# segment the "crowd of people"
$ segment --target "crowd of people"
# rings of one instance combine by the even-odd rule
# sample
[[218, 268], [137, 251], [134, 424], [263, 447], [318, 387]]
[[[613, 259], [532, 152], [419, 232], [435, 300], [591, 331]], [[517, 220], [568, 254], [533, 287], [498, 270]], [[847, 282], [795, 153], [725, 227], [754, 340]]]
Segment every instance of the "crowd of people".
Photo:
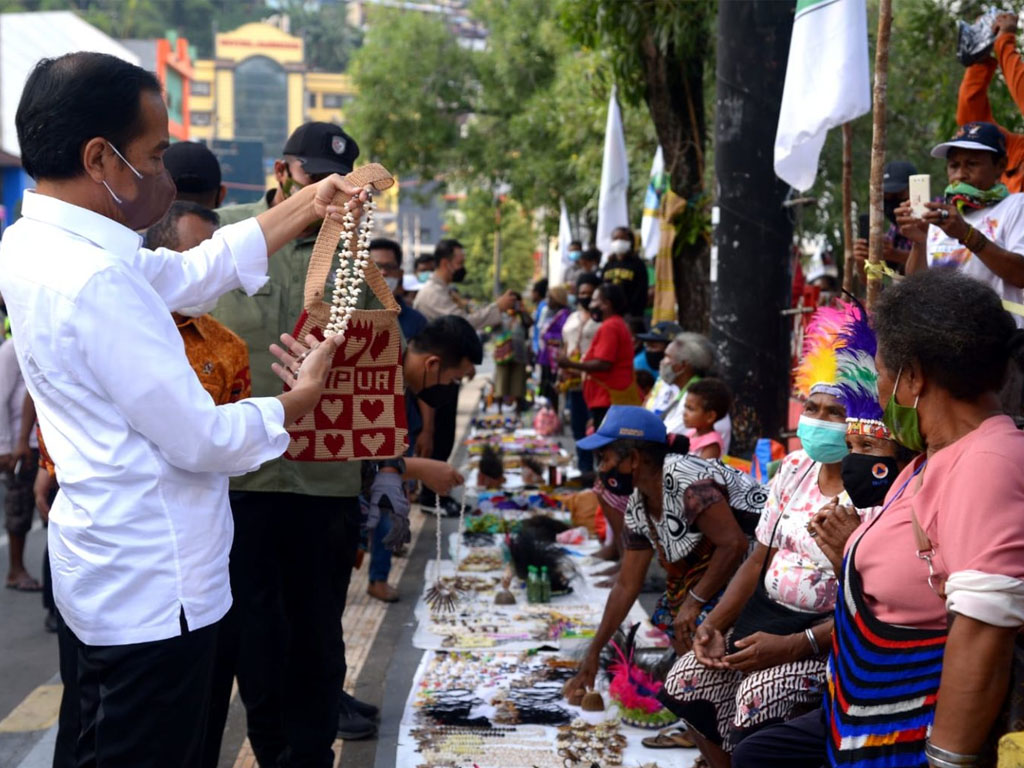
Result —
[[[900, 275], [870, 312], [855, 299], [818, 308], [807, 326], [793, 391], [801, 406], [795, 448], [756, 478], [733, 455], [733, 397], [710, 339], [669, 322], [648, 323], [652, 272], [628, 226], [614, 230], [607, 254], [570, 243], [563, 280], [533, 284], [529, 299], [514, 289], [481, 306], [461, 297], [466, 248], [447, 238], [409, 264], [398, 242], [380, 237], [363, 244], [398, 306], [408, 443], [403, 456], [376, 461], [287, 461], [288, 427], [316, 409], [343, 337], [295, 339], [311, 256], [324, 220], [350, 221], [368, 208], [368, 192], [345, 179], [361, 154], [356, 139], [330, 123], [305, 123], [290, 135], [274, 167], [275, 184], [255, 203], [223, 207], [225, 191], [216, 157], [201, 144], [169, 144], [166, 110], [154, 75], [111, 56], [82, 52], [38, 63], [29, 78], [15, 120], [25, 168], [37, 183], [0, 244], [0, 286], [10, 323], [0, 354], [0, 465], [6, 476], [5, 519], [10, 542], [9, 589], [45, 593], [46, 627], [57, 634], [63, 691], [54, 766], [216, 766], [234, 680], [245, 711], [248, 737], [259, 766], [328, 766], [334, 739], [372, 737], [378, 708], [346, 693], [344, 608], [361, 547], [369, 554], [369, 595], [388, 604], [400, 598], [389, 578], [392, 558], [409, 544], [412, 500], [440, 517], [463, 508], [450, 494], [464, 479], [452, 465], [460, 387], [491, 355], [495, 401], [521, 412], [531, 398], [571, 435], [579, 484], [595, 493], [609, 532], [603, 550], [611, 586], [602, 620], [564, 694], [594, 687], [602, 652], [637, 600], [655, 557], [667, 576], [650, 622], [668, 636], [675, 657], [661, 675], [659, 699], [682, 723], [650, 739], [652, 748], [697, 747], [707, 766], [981, 766], [991, 761], [995, 737], [1012, 727], [1006, 703], [1014, 678], [1014, 649], [1024, 614], [1024, 485], [1014, 468], [1024, 462], [1024, 436], [1018, 429], [1024, 344], [1024, 230], [1015, 143], [979, 105], [996, 63], [972, 64], [961, 90], [962, 127], [931, 154], [945, 159], [950, 186], [921, 214], [906, 199], [910, 163], [889, 164], [885, 208], [895, 228], [885, 257]], [[35, 508], [49, 525], [41, 582], [23, 560]], [[1000, 16], [996, 48], [1003, 71], [1020, 65], [1009, 20]], [[371, 290], [359, 290], [356, 310], [383, 306]]]

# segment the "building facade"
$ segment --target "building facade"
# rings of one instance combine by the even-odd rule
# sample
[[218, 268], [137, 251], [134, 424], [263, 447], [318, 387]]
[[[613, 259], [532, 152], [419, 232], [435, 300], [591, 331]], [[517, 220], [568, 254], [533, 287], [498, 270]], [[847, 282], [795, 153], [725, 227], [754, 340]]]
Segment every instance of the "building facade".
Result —
[[138, 56], [140, 66], [155, 73], [163, 88], [168, 114], [168, 128], [172, 141], [190, 141], [190, 87], [193, 76], [193, 66], [194, 52], [187, 39], [179, 37], [173, 30], [168, 32], [166, 38], [121, 40], [122, 44]]

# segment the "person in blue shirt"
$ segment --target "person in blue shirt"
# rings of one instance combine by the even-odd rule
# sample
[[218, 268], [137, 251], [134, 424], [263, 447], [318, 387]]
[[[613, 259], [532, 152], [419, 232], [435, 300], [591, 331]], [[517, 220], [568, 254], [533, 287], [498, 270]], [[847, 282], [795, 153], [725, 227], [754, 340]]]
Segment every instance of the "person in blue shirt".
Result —
[[636, 339], [643, 343], [643, 348], [634, 359], [634, 368], [637, 372], [644, 371], [649, 372], [655, 382], [659, 376], [659, 367], [668, 345], [682, 329], [678, 324], [668, 321], [664, 321], [657, 324], [647, 332], [637, 334]]

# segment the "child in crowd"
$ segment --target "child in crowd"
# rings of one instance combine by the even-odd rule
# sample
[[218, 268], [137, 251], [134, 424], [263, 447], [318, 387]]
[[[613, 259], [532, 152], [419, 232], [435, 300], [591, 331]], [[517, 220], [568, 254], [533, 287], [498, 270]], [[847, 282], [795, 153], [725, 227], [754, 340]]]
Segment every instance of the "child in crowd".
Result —
[[690, 441], [690, 453], [706, 459], [716, 459], [721, 457], [724, 452], [724, 437], [714, 429], [714, 423], [728, 415], [732, 405], [732, 395], [725, 383], [718, 379], [706, 378], [693, 383], [687, 391], [684, 406], [684, 419], [685, 433]]

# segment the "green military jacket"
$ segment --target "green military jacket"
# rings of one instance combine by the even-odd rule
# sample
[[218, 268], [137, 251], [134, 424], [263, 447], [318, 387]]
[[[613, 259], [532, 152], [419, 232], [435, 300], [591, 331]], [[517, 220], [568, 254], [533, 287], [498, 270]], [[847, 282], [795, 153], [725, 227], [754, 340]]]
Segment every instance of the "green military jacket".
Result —
[[[316, 238], [312, 236], [293, 240], [270, 256], [267, 283], [251, 297], [241, 290], [232, 291], [221, 297], [212, 315], [241, 337], [249, 347], [253, 396], [276, 396], [283, 391], [283, 383], [271, 369], [271, 363], [276, 361], [268, 347], [273, 343], [279, 343], [281, 333], [292, 333], [303, 310], [303, 296], [306, 273]], [[297, 462], [280, 458], [265, 464], [255, 472], [231, 479], [231, 489], [239, 491], [280, 492], [333, 497], [356, 497], [360, 491], [360, 462]], [[222, 225], [234, 223], [267, 211], [275, 190], [270, 190], [258, 202], [221, 208], [218, 212]], [[356, 307], [360, 309], [378, 308], [382, 305], [371, 292], [363, 290]], [[331, 296], [332, 286], [328, 285], [324, 296]]]

